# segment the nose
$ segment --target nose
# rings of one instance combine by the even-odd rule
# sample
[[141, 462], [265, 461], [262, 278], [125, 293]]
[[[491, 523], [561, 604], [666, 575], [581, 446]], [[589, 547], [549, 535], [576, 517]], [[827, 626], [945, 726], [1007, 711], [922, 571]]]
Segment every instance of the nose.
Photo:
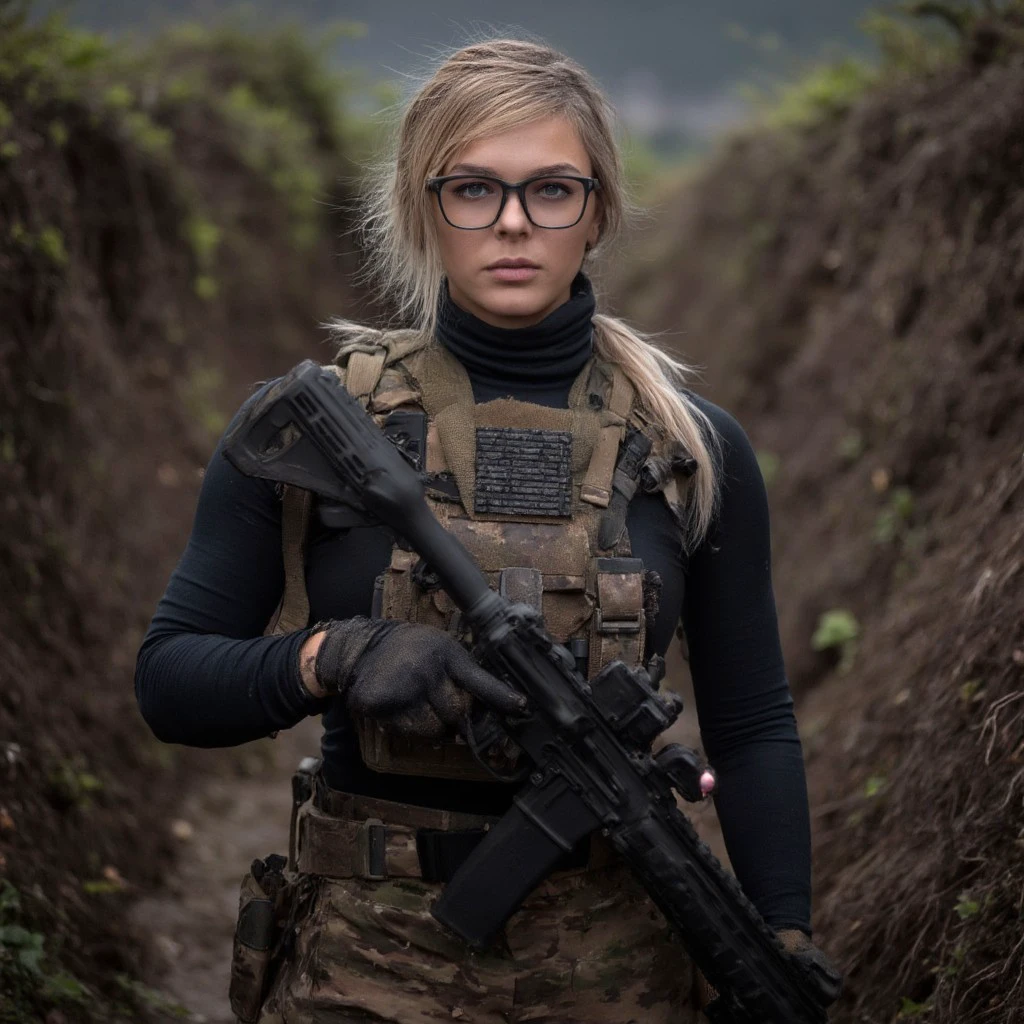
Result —
[[526, 214], [518, 194], [513, 191], [509, 191], [504, 207], [498, 220], [495, 225], [495, 229], [502, 234], [520, 234], [527, 233], [532, 226]]

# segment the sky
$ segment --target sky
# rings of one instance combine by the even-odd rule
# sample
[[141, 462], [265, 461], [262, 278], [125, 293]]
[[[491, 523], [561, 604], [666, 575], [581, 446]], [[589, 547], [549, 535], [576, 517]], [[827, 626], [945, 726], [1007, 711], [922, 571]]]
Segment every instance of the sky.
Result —
[[144, 32], [186, 17], [208, 22], [244, 5], [257, 21], [288, 20], [301, 22], [313, 33], [337, 21], [358, 22], [366, 29], [360, 37], [342, 41], [336, 50], [338, 61], [362, 71], [369, 80], [394, 79], [411, 88], [442, 52], [467, 42], [480, 33], [525, 32], [541, 38], [581, 61], [600, 80], [628, 124], [643, 131], [669, 130], [699, 136], [713, 132], [742, 114], [739, 85], [765, 82], [792, 74], [800, 65], [823, 55], [871, 49], [857, 25], [861, 16], [874, 5], [857, 0], [690, 0], [681, 3], [652, 0], [522, 0], [501, 4], [467, 0], [296, 0], [286, 3], [240, 3], [220, 0], [80, 0], [70, 5], [70, 19], [85, 27], [116, 32], [126, 29]]

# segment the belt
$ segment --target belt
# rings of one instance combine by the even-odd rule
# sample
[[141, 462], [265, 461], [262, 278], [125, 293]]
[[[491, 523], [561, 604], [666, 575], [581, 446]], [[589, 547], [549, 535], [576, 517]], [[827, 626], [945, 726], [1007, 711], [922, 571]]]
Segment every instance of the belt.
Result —
[[[391, 878], [417, 878], [427, 882], [448, 882], [499, 818], [423, 807], [332, 790], [318, 776], [312, 797], [297, 808], [295, 866], [299, 872], [334, 878], [359, 878], [378, 882]], [[559, 862], [553, 874], [561, 875], [603, 866], [612, 860], [610, 847], [602, 842], [585, 840]]]

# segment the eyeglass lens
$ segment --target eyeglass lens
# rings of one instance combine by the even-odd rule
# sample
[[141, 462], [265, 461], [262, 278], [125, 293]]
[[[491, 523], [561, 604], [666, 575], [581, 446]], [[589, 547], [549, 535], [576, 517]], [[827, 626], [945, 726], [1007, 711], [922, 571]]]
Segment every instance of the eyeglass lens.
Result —
[[[528, 218], [537, 226], [557, 228], [572, 226], [582, 217], [587, 195], [585, 184], [570, 178], [551, 177], [534, 180], [525, 185], [524, 190]], [[489, 226], [496, 221], [502, 198], [502, 184], [494, 179], [481, 177], [459, 179], [446, 182], [440, 189], [439, 196], [444, 214], [454, 226], [466, 228], [476, 228]]]

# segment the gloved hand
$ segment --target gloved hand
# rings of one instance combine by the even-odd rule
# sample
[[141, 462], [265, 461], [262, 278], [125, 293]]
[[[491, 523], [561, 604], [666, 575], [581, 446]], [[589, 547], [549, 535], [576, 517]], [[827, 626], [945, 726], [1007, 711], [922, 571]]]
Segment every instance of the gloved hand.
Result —
[[509, 714], [523, 711], [526, 700], [479, 666], [462, 646], [445, 632], [426, 625], [358, 616], [320, 625], [326, 632], [315, 659], [315, 678], [327, 693], [342, 696], [351, 712], [380, 721], [403, 734], [441, 740], [454, 727], [464, 735], [474, 698], [500, 713]]
[[814, 944], [804, 932], [798, 929], [784, 929], [777, 932], [784, 949], [804, 965], [812, 976], [825, 1001], [830, 1004], [838, 999], [843, 989], [843, 976], [824, 952]]
[[[839, 998], [843, 985], [842, 976], [824, 952], [814, 945], [810, 938], [801, 929], [783, 929], [776, 933], [785, 951], [794, 956], [810, 968], [827, 1005]], [[696, 984], [698, 1008], [702, 1010], [719, 995], [709, 983], [699, 969], [696, 973]]]

